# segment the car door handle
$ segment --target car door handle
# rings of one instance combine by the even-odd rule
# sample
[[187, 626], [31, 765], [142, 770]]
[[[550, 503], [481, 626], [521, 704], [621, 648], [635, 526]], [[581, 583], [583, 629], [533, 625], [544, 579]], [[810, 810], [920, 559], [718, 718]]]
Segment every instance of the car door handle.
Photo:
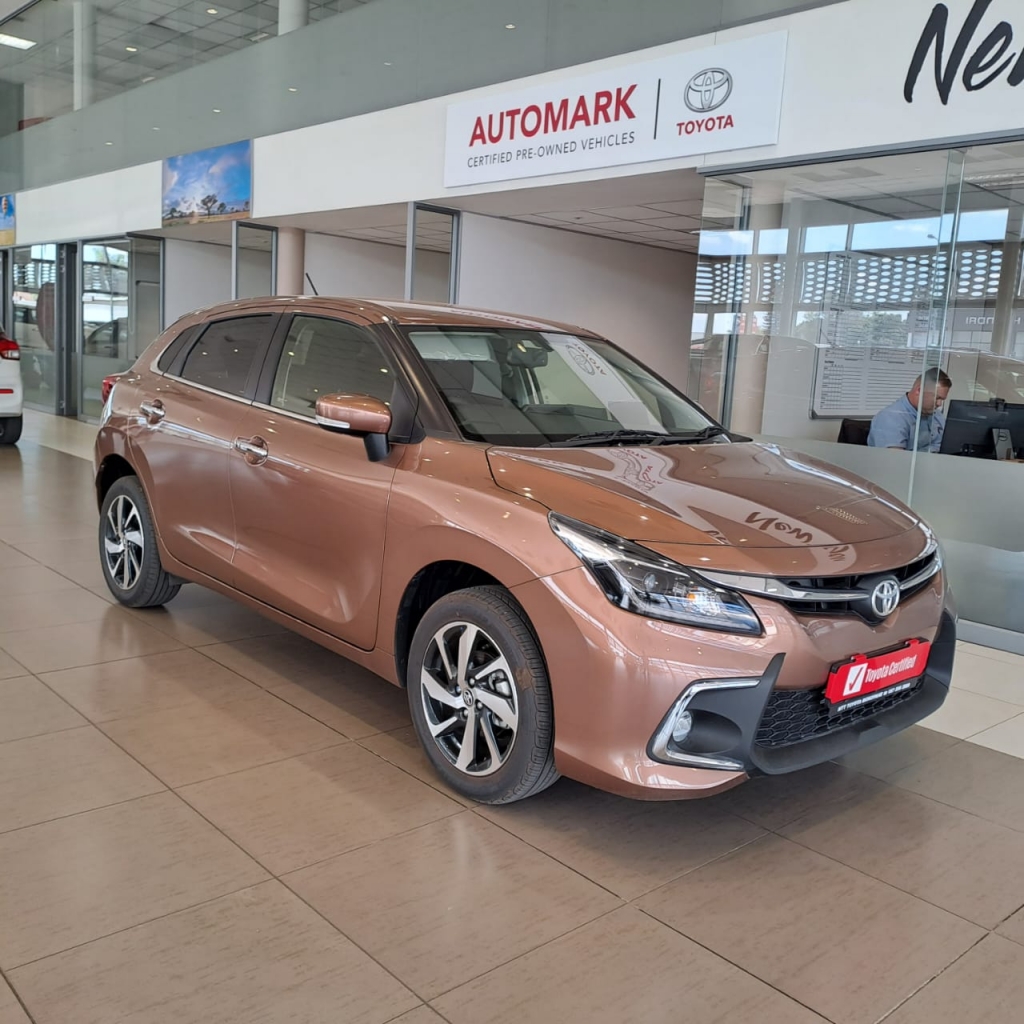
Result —
[[155, 400], [151, 402], [145, 401], [141, 403], [139, 408], [141, 413], [149, 422], [154, 423], [163, 419], [166, 414], [162, 401]]
[[234, 440], [233, 446], [236, 450], [245, 455], [248, 462], [255, 464], [266, 460], [269, 454], [269, 450], [265, 441], [257, 436], [247, 440], [240, 438]]

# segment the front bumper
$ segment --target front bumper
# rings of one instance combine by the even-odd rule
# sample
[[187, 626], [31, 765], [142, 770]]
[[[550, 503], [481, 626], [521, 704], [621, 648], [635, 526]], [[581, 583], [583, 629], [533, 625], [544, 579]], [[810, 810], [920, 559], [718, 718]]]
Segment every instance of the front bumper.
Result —
[[[930, 655], [926, 673], [921, 679], [851, 709], [830, 715], [822, 690], [779, 690], [775, 688], [785, 662], [785, 654], [777, 654], [760, 678], [701, 680], [687, 688], [651, 738], [647, 751], [652, 760], [689, 767], [741, 771], [749, 775], [778, 775], [798, 770], [851, 753], [894, 734], [925, 718], [941, 706], [949, 690], [956, 644], [956, 626], [953, 616], [945, 611]], [[670, 735], [681, 713], [690, 715], [691, 730], [682, 744], [675, 744]]]
[[[825, 761], [879, 740], [924, 718], [942, 704], [948, 689], [955, 644], [955, 620], [941, 574], [886, 622], [873, 627], [854, 616], [799, 618], [779, 603], [750, 599], [766, 629], [760, 638], [696, 630], [635, 615], [613, 607], [583, 567], [515, 586], [513, 592], [537, 629], [551, 682], [555, 723], [555, 765], [562, 774], [600, 789], [643, 800], [672, 800], [708, 796], [732, 788], [753, 775], [788, 772]], [[790, 713], [806, 723], [809, 708], [799, 703], [818, 704], [831, 666], [856, 653], [890, 649], [915, 636], [934, 643], [926, 679], [906, 699], [843, 722], [843, 728], [797, 734], [796, 742], [776, 743], [760, 731]], [[692, 709], [720, 716], [720, 740], [699, 751], [709, 759], [686, 763], [658, 756], [653, 743], [670, 710], [689, 693]], [[738, 690], [703, 689], [698, 684], [745, 679], [750, 685]]]

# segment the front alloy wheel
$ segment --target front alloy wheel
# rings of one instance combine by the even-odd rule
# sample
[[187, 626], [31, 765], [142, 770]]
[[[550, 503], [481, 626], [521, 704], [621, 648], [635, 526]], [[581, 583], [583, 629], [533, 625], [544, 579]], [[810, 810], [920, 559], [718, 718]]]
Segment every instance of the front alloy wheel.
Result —
[[470, 622], [454, 622], [443, 627], [430, 639], [420, 681], [424, 712], [434, 741], [441, 752], [459, 771], [475, 776], [489, 776], [505, 764], [514, 746], [518, 729], [518, 705], [511, 668], [495, 642], [486, 632]]
[[543, 790], [558, 779], [553, 753], [553, 713], [550, 683], [536, 634], [521, 608], [508, 591], [496, 586], [482, 586], [450, 593], [431, 606], [418, 624], [409, 653], [407, 679], [411, 715], [420, 742], [439, 775], [456, 791], [482, 803], [499, 804], [520, 800]]

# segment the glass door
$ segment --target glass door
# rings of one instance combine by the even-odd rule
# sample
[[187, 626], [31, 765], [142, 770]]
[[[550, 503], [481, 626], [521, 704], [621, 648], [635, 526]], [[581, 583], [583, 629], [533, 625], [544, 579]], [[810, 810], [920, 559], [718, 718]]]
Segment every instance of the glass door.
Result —
[[82, 243], [79, 267], [79, 312], [75, 366], [77, 415], [85, 420], [97, 420], [102, 410], [101, 388], [103, 377], [129, 369], [142, 351], [160, 334], [161, 241], [148, 238], [123, 238]]
[[11, 309], [9, 331], [22, 350], [21, 365], [25, 406], [53, 413], [60, 412], [56, 309], [57, 245], [16, 246], [12, 256]]

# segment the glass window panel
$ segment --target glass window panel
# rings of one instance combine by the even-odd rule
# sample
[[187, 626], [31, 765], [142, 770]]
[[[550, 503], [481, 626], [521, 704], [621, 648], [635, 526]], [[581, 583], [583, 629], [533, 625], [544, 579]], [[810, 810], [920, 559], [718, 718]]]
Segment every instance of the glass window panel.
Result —
[[234, 396], [244, 396], [253, 371], [267, 339], [273, 316], [254, 316], [217, 321], [207, 328], [187, 356], [180, 375], [185, 379]]
[[25, 403], [52, 412], [57, 411], [56, 305], [56, 245], [20, 247], [13, 250], [12, 335], [22, 349], [21, 368]]
[[823, 226], [808, 227], [806, 231], [803, 251], [807, 253], [824, 253], [844, 251], [847, 247], [848, 224], [835, 224]]
[[394, 373], [380, 346], [364, 328], [336, 319], [299, 316], [294, 318], [284, 346], [274, 381], [271, 403], [275, 407], [309, 417], [315, 414], [317, 400], [324, 395], [343, 393], [369, 395], [390, 404], [394, 386]]

